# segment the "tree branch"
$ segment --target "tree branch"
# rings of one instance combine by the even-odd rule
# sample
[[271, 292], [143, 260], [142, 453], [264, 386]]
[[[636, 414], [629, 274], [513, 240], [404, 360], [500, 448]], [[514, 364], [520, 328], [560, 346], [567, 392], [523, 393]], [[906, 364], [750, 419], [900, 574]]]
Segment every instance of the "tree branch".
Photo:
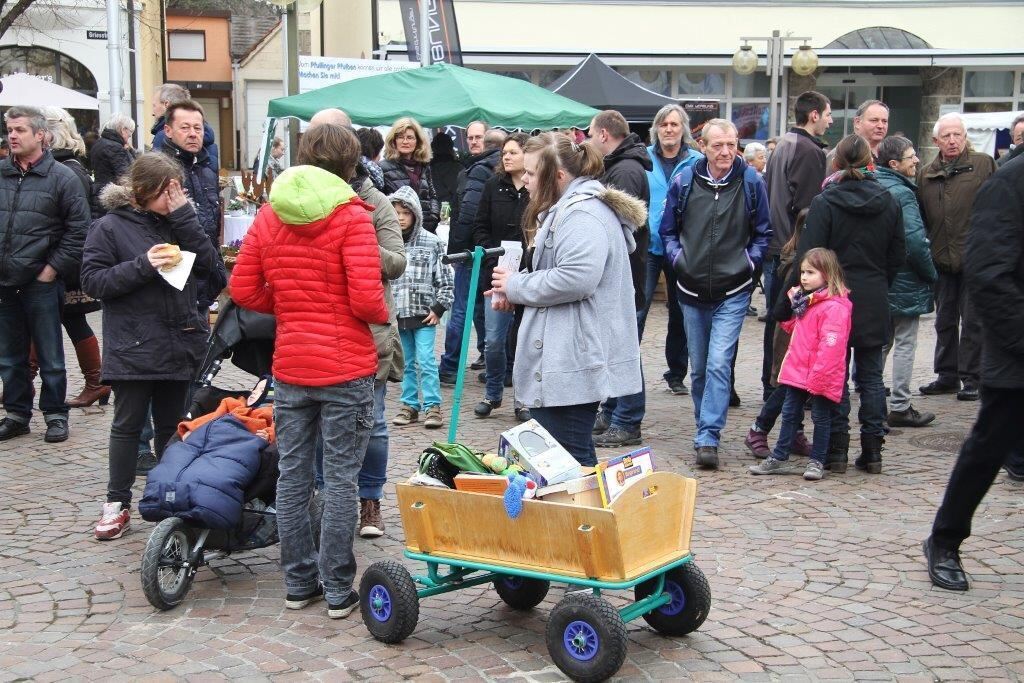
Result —
[[18, 0], [16, 4], [5, 14], [0, 18], [0, 38], [6, 33], [12, 25], [36, 0]]

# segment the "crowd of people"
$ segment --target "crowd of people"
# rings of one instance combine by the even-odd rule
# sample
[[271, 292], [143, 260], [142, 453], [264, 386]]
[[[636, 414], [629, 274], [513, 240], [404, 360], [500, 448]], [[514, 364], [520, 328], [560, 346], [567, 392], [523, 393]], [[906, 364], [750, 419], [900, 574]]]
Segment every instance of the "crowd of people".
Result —
[[[857, 469], [878, 475], [889, 428], [918, 428], [942, 417], [915, 409], [910, 385], [921, 315], [936, 311], [935, 379], [918, 392], [981, 402], [980, 418], [962, 453], [925, 550], [933, 581], [946, 588], [967, 589], [957, 549], [970, 530], [970, 517], [1000, 467], [1024, 480], [1024, 447], [1011, 419], [1024, 409], [1024, 265], [1024, 162], [997, 161], [970, 148], [962, 118], [947, 113], [934, 126], [935, 160], [923, 166], [911, 140], [888, 131], [888, 105], [875, 99], [861, 104], [851, 133], [829, 151], [822, 137], [833, 122], [828, 98], [811, 90], [795, 98], [793, 129], [770, 144], [742, 143], [732, 122], [714, 118], [693, 131], [684, 108], [668, 104], [655, 115], [646, 145], [615, 110], [595, 115], [586, 141], [574, 129], [525, 135], [474, 121], [466, 127], [467, 154], [459, 155], [445, 132], [431, 138], [415, 118], [398, 118], [384, 138], [375, 129], [355, 129], [346, 112], [329, 108], [312, 117], [292, 168], [282, 169], [278, 144], [271, 155], [280, 175], [242, 244], [230, 280], [219, 251], [221, 214], [218, 151], [203, 110], [181, 86], [167, 84], [154, 97], [153, 151], [136, 157], [129, 145], [137, 123], [112, 115], [85, 161], [83, 141], [67, 111], [12, 106], [5, 115], [11, 155], [0, 162], [0, 371], [4, 391], [0, 441], [29, 435], [36, 373], [47, 443], [69, 438], [69, 409], [114, 400], [106, 500], [94, 536], [102, 541], [120, 537], [130, 526], [133, 483], [161, 454], [173, 434], [209, 334], [208, 311], [226, 287], [238, 306], [277, 317], [273, 364], [276, 434], [280, 455], [277, 509], [289, 609], [325, 598], [332, 618], [355, 609], [353, 536], [374, 537], [385, 533], [380, 509], [388, 457], [387, 382], [401, 382], [400, 405], [389, 424], [437, 429], [445, 424], [441, 386], [455, 383], [469, 301], [473, 306], [482, 397], [473, 413], [482, 420], [501, 408], [510, 389], [516, 419], [536, 419], [583, 465], [597, 464], [597, 450], [641, 444], [647, 390], [638, 346], [662, 279], [668, 306], [664, 378], [671, 393], [692, 397], [693, 462], [698, 469], [717, 469], [729, 408], [739, 404], [734, 376], [740, 333], [758, 286], [768, 302], [762, 348], [763, 408], [744, 438], [758, 476], [791, 472], [790, 455], [808, 457], [803, 475], [809, 482], [847, 471], [850, 445], [850, 378], [859, 397]], [[519, 270], [486, 261], [474, 292], [467, 263], [447, 266], [443, 255], [512, 241], [524, 251]], [[78, 397], [68, 401], [61, 326], [74, 345], [86, 384]], [[196, 255], [184, 288], [169, 287], [160, 273], [177, 262], [170, 243]], [[317, 489], [325, 500], [319, 554], [314, 548], [308, 504]], [[85, 314], [103, 308], [103, 352]], [[437, 331], [447, 313], [443, 353], [435, 354]], [[882, 374], [890, 350], [893, 370], [888, 389]], [[814, 435], [803, 433], [808, 408]], [[437, 233], [447, 219], [447, 243]], [[774, 448], [768, 434], [780, 423]]]

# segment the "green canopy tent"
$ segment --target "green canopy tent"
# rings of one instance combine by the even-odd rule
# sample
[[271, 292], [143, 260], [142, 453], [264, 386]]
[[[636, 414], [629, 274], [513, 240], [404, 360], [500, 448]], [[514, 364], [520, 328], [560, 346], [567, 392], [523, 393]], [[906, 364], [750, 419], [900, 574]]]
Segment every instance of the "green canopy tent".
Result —
[[525, 81], [448, 64], [435, 65], [357, 79], [318, 89], [307, 93], [270, 100], [268, 117], [295, 117], [307, 121], [319, 110], [335, 107], [347, 112], [355, 124], [366, 126], [389, 125], [402, 116], [412, 116], [425, 127], [465, 126], [474, 120], [485, 120], [492, 126], [530, 130], [563, 127], [587, 127], [597, 110]]

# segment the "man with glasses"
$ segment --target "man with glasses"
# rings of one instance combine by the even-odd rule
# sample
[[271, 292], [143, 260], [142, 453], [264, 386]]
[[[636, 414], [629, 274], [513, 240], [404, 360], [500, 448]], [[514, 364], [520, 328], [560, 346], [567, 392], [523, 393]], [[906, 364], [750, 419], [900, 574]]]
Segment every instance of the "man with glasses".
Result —
[[963, 252], [968, 230], [971, 209], [979, 188], [996, 170], [995, 162], [989, 155], [972, 151], [968, 145], [964, 121], [958, 113], [950, 113], [939, 118], [933, 129], [933, 139], [940, 153], [932, 163], [918, 171], [917, 182], [921, 206], [931, 243], [931, 252], [938, 274], [934, 292], [936, 313], [936, 345], [933, 364], [938, 379], [919, 388], [923, 395], [956, 394], [960, 401], [977, 401], [979, 396], [978, 387], [981, 347], [981, 326], [968, 299], [963, 270]]

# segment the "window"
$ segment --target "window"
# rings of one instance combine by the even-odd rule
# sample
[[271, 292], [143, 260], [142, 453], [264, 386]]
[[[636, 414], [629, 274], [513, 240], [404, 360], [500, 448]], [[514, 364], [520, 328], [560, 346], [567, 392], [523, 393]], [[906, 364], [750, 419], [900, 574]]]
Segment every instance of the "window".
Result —
[[171, 31], [168, 35], [169, 60], [205, 61], [206, 57], [205, 38], [205, 31]]
[[726, 77], [724, 73], [716, 72], [676, 71], [677, 91], [676, 95], [680, 97], [686, 96], [697, 97], [723, 97], [726, 93]]
[[618, 73], [632, 82], [654, 92], [668, 96], [671, 92], [671, 86], [668, 71], [641, 69], [637, 69], [622, 67], [614, 67]]
[[965, 70], [963, 81], [963, 101], [962, 110], [966, 113], [1012, 111], [1016, 106], [1020, 106], [1014, 93], [1021, 92], [1022, 84], [1022, 73], [1009, 70]]
[[764, 73], [759, 71], [748, 75], [732, 74], [732, 96], [735, 98], [770, 98], [770, 78]]

